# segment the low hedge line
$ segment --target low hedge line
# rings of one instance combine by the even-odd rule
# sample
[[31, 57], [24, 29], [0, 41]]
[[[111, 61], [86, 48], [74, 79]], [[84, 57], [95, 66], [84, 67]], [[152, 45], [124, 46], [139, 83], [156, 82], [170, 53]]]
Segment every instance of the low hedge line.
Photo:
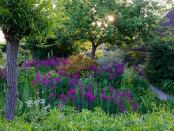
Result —
[[1, 118], [0, 119], [0, 129], [3, 130], [8, 130], [12, 131], [19, 130], [38, 130], [36, 131], [43, 130], [47, 131], [50, 130], [59, 130], [66, 131], [73, 130], [71, 131], [80, 130], [89, 130], [93, 131], [100, 130], [107, 130], [112, 131], [123, 130], [131, 130], [129, 131], [138, 130], [138, 131], [145, 130], [174, 130], [174, 116], [172, 112], [168, 111], [162, 110], [158, 112], [154, 112], [149, 114], [141, 115], [137, 113], [119, 114], [115, 116], [109, 116], [102, 111], [99, 107], [96, 111], [92, 112], [87, 110], [83, 110], [80, 114], [72, 110], [68, 111], [60, 112], [56, 109], [52, 110], [45, 118], [38, 122], [34, 122], [28, 123], [24, 121], [23, 117], [20, 117], [16, 119], [12, 122], [8, 122]]

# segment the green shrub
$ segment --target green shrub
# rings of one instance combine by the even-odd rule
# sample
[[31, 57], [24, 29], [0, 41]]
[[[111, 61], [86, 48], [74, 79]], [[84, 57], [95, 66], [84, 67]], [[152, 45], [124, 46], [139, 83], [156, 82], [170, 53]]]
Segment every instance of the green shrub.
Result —
[[157, 42], [152, 45], [151, 50], [150, 58], [149, 59], [146, 68], [146, 73], [150, 82], [157, 83], [162, 80], [167, 79], [174, 79], [174, 60], [173, 62], [174, 54], [174, 49], [173, 42], [158, 41], [158, 44]]
[[50, 108], [50, 107], [48, 104], [46, 107], [46, 103], [45, 99], [38, 99], [34, 100], [30, 99], [30, 100], [25, 101], [25, 112], [22, 116], [22, 117], [24, 120], [25, 121], [29, 123], [33, 122], [32, 123], [36, 122], [34, 123], [38, 122], [38, 123], [43, 120], [46, 119], [47, 116], [49, 112]]
[[[71, 108], [67, 108], [60, 111], [56, 109], [53, 110], [45, 116], [44, 113], [42, 118], [38, 121], [33, 120], [32, 122], [26, 121], [25, 117], [17, 117], [13, 122], [9, 122], [5, 121], [1, 116], [0, 119], [0, 130], [29, 130], [27, 131], [34, 130], [40, 131], [43, 130], [61, 130], [66, 131], [73, 130], [89, 130], [93, 131], [100, 130], [107, 130], [111, 131], [124, 130], [136, 131], [136, 130], [140, 131], [147, 130], [174, 130], [174, 125], [173, 112], [162, 108], [159, 111], [142, 115], [137, 113], [119, 114], [112, 116], [110, 116], [103, 112], [100, 108], [95, 108], [97, 109], [93, 112], [87, 110], [83, 110], [83, 111], [79, 113], [75, 111]], [[35, 115], [35, 117], [40, 116], [38, 111]]]
[[0, 42], [0, 49], [1, 49], [4, 54], [6, 49], [6, 44], [1, 44]]
[[55, 111], [57, 110], [52, 111], [50, 116], [43, 122], [44, 128], [47, 130], [57, 130], [55, 129], [64, 130], [170, 130], [174, 129], [174, 125], [172, 123], [172, 114], [168, 112], [163, 111], [151, 113], [152, 114], [141, 115], [136, 113], [130, 114], [126, 114], [114, 116], [109, 116], [104, 113], [101, 109], [96, 109], [95, 113], [94, 111], [93, 113], [87, 110], [84, 110], [80, 113], [71, 113], [67, 115], [65, 115], [62, 113]]
[[26, 101], [24, 100], [30, 99], [34, 97], [34, 91], [32, 83], [33, 78], [34, 80], [35, 74], [35, 70], [34, 68], [28, 69], [30, 70], [20, 68], [19, 76], [18, 89], [19, 94], [18, 96], [21, 101]]
[[160, 89], [161, 89], [165, 92], [169, 94], [174, 95], [174, 81], [172, 80], [166, 79], [162, 81], [161, 82], [159, 85]]
[[21, 66], [23, 63], [24, 62], [27, 60], [31, 59], [32, 57], [29, 50], [27, 50], [22, 47], [20, 47], [19, 50], [18, 57], [18, 61], [17, 61], [19, 66]]
[[130, 68], [131, 69], [126, 69], [125, 74], [124, 72], [123, 79], [121, 84], [121, 88], [124, 89], [128, 89], [132, 91], [134, 100], [139, 103], [139, 112], [141, 112], [145, 113], [153, 110], [154, 106], [154, 104], [158, 102], [157, 97], [153, 94], [149, 88], [149, 83], [142, 77], [136, 74], [134, 70]]
[[5, 55], [1, 49], [0, 50], [0, 67], [5, 65]]
[[67, 57], [73, 54], [78, 52], [79, 48], [79, 46], [75, 43], [73, 42], [69, 36], [66, 36], [60, 32], [58, 32], [55, 36], [55, 38], [48, 38], [47, 40], [43, 41], [38, 40], [33, 38], [29, 38], [27, 41], [27, 47], [30, 51], [32, 55], [35, 59], [41, 59], [51, 57]]

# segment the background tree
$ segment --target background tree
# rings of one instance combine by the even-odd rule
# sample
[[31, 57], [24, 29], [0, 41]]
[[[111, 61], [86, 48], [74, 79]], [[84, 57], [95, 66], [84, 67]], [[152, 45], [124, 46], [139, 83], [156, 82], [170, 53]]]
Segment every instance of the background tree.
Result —
[[[107, 43], [120, 45], [120, 43], [124, 43], [125, 47], [143, 43], [153, 39], [154, 34], [154, 30], [157, 26], [159, 22], [159, 16], [160, 12], [159, 7], [156, 3], [152, 1], [140, 0], [132, 0], [131, 4], [128, 0], [119, 1], [121, 0], [88, 0], [90, 1], [82, 0], [72, 0], [74, 1], [65, 2], [65, 10], [68, 18], [65, 25], [69, 30], [71, 32], [74, 34], [74, 38], [89, 41], [92, 43], [92, 49], [91, 56], [95, 59], [95, 52], [98, 46], [103, 43]], [[136, 41], [141, 41], [139, 43]]]
[[[39, 34], [33, 30], [33, 31], [32, 35], [28, 36], [25, 42], [25, 48], [26, 46], [28, 50], [29, 49], [32, 55], [33, 59], [43, 59], [49, 57], [67, 57], [77, 52], [79, 48], [78, 48], [77, 44], [74, 44], [73, 37], [67, 28], [64, 26], [66, 22], [67, 18], [66, 14], [65, 16], [65, 11], [64, 2], [68, 2], [64, 0], [59, 0], [61, 1], [54, 1], [53, 5], [54, 9], [54, 13], [51, 13], [50, 19], [51, 23], [49, 25], [49, 29], [41, 32]], [[48, 26], [48, 25], [46, 25], [44, 26]]]
[[92, 58], [95, 58], [95, 53], [98, 46], [103, 43], [109, 42], [108, 40], [110, 37], [115, 35], [116, 31], [113, 25], [113, 24], [116, 20], [115, 16], [117, 15], [117, 2], [114, 0], [88, 0], [72, 0], [74, 1], [69, 1], [64, 3], [66, 15], [68, 17], [66, 23], [65, 21], [64, 25], [73, 36], [73, 39], [78, 40], [90, 41], [92, 44], [92, 50], [91, 54]]
[[118, 41], [122, 41], [124, 42], [126, 47], [138, 46], [137, 45], [137, 44], [141, 44], [145, 42], [148, 42], [156, 38], [155, 30], [159, 25], [161, 19], [162, 9], [158, 4], [157, 2], [144, 0], [132, 0], [132, 2], [130, 3], [126, 0], [120, 4], [118, 11], [119, 9], [119, 13], [116, 25], [115, 25], [118, 30], [118, 34], [117, 39]]
[[21, 40], [25, 37], [29, 35], [34, 31], [38, 33], [42, 30], [45, 29], [45, 24], [47, 25], [48, 24], [48, 20], [50, 17], [50, 10], [51, 12], [53, 6], [52, 5], [51, 1], [43, 0], [0, 0], [0, 26], [2, 29], [5, 36], [6, 42], [7, 43], [6, 48], [6, 52], [7, 56], [6, 65], [7, 86], [6, 105], [6, 114], [5, 116], [7, 120], [12, 120], [14, 117], [16, 101], [17, 93], [17, 63], [18, 47]]

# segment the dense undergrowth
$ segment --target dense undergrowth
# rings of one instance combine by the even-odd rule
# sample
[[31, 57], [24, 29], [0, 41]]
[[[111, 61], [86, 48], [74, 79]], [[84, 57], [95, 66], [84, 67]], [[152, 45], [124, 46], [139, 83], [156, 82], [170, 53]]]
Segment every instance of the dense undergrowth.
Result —
[[27, 122], [25, 116], [22, 116], [17, 118], [12, 122], [8, 122], [1, 118], [0, 119], [0, 129], [5, 130], [28, 130], [28, 131], [33, 130], [37, 131], [42, 130], [75, 130], [108, 130], [116, 131], [119, 130], [140, 130], [138, 131], [145, 130], [172, 130], [174, 129], [174, 125], [171, 123], [174, 123], [173, 114], [173, 112], [162, 108], [159, 112], [154, 112], [142, 115], [143, 114], [133, 113], [127, 113], [110, 116], [103, 112], [100, 108], [95, 108], [97, 109], [93, 112], [92, 112], [88, 110], [83, 110], [83, 111], [79, 113], [70, 108], [66, 108], [61, 111], [56, 110], [58, 109], [51, 110], [51, 112], [45, 115], [43, 114], [39, 116], [39, 112], [37, 112], [38, 114], [34, 116], [31, 122]]

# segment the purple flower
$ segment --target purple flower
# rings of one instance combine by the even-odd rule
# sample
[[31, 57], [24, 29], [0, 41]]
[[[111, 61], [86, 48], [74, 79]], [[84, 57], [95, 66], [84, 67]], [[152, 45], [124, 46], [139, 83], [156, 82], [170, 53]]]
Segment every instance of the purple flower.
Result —
[[37, 60], [31, 60], [29, 61], [25, 61], [22, 65], [22, 67], [27, 68], [35, 66], [37, 62], [35, 61]]
[[120, 112], [124, 112], [125, 110], [123, 105], [118, 106], [120, 107]]
[[88, 90], [92, 90], [92, 84], [90, 83], [86, 85], [86, 89]]
[[67, 61], [67, 59], [61, 58], [50, 58], [50, 59], [36, 60], [32, 60], [24, 62], [22, 66], [25, 68], [34, 67], [50, 67], [48, 68], [52, 67], [50, 68], [55, 67], [59, 65], [63, 65], [61, 64], [65, 65]]
[[50, 81], [47, 75], [45, 74], [41, 82], [42, 82], [42, 85], [47, 86], [50, 82]]
[[108, 96], [107, 96], [103, 94], [101, 94], [102, 101], [107, 101], [109, 99]]
[[102, 92], [102, 94], [106, 94], [106, 91], [103, 87]]
[[126, 93], [125, 93], [127, 98], [131, 98], [132, 94], [131, 95], [131, 91], [127, 90]]
[[33, 86], [36, 86], [37, 85], [37, 81], [35, 80], [33, 80], [32, 83]]
[[65, 94], [61, 94], [60, 96], [60, 100], [64, 103], [68, 102], [67, 101], [67, 96]]
[[58, 70], [58, 74], [64, 76], [66, 76], [66, 72], [62, 70]]
[[123, 74], [124, 70], [124, 64], [122, 63], [118, 63], [120, 64], [115, 64], [116, 72], [116, 73], [118, 76]]
[[74, 73], [76, 74], [73, 74], [73, 79], [78, 79], [79, 78], [79, 74], [78, 73]]
[[77, 94], [76, 93], [76, 90], [74, 89], [69, 89], [67, 93], [68, 96], [73, 95]]
[[91, 90], [89, 90], [85, 93], [85, 97], [88, 102], [88, 103], [93, 102], [96, 100], [96, 96], [94, 96]]
[[74, 88], [77, 84], [78, 86], [79, 80], [77, 79], [72, 78], [73, 79], [70, 79], [69, 83], [68, 83], [71, 88]]
[[114, 90], [112, 86], [109, 86], [109, 90], [111, 95], [113, 94]]
[[70, 100], [74, 101], [76, 97], [76, 90], [74, 89], [69, 89], [67, 93], [67, 95], [72, 99]]
[[136, 111], [138, 108], [138, 104], [134, 103], [133, 105], [133, 109], [131, 110]]
[[51, 92], [53, 93], [50, 93], [49, 97], [48, 95], [48, 100], [50, 101], [54, 99], [55, 99], [55, 93]]
[[36, 81], [40, 81], [41, 79], [41, 73], [39, 72], [37, 72], [36, 77]]
[[42, 78], [41, 79], [41, 75], [40, 72], [37, 72], [36, 77], [32, 82], [33, 86], [36, 86], [38, 82], [40, 82]]
[[89, 70], [92, 71], [96, 72], [98, 70], [97, 66], [93, 65], [89, 67]]
[[110, 100], [110, 96], [107, 96], [106, 93], [105, 89], [103, 89], [101, 94], [101, 98], [103, 102], [104, 101]]
[[52, 80], [59, 83], [62, 81], [61, 78], [58, 77], [53, 79]]

